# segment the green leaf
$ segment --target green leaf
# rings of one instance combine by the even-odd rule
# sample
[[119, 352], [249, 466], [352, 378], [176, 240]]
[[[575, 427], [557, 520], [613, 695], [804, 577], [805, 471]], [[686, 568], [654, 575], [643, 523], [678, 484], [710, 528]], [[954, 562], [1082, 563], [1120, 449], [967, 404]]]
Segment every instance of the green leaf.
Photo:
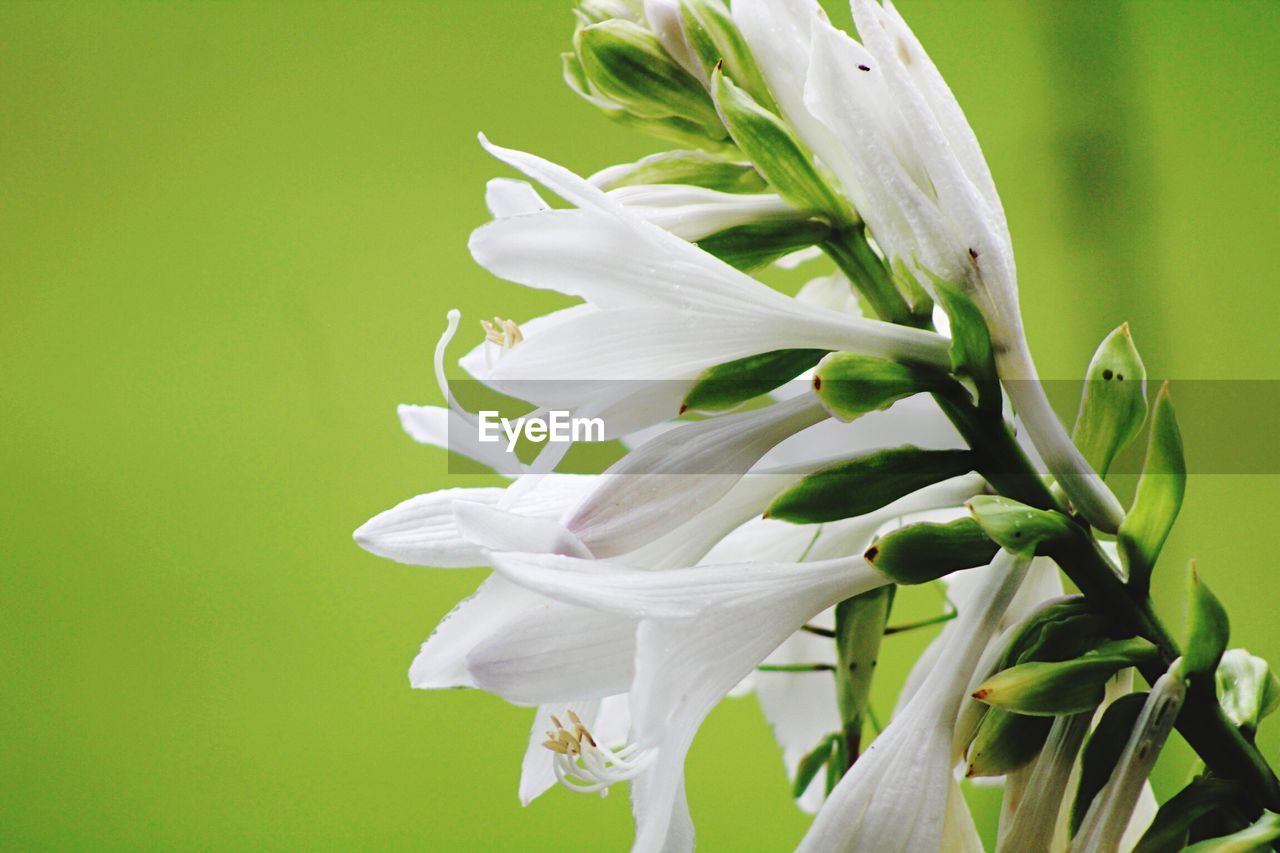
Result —
[[824, 739], [811, 751], [802, 757], [798, 765], [792, 788], [792, 796], [797, 799], [804, 795], [816, 775], [828, 762], [839, 738], [839, 734], [833, 734]]
[[880, 538], [864, 554], [865, 558], [897, 583], [906, 584], [924, 583], [955, 571], [989, 564], [999, 549], [972, 519], [964, 518], [947, 523], [916, 523], [899, 528]]
[[654, 34], [638, 24], [619, 18], [579, 27], [575, 35], [575, 48], [591, 90], [624, 108], [628, 114], [639, 118], [653, 120], [680, 118], [690, 123], [711, 139], [723, 139], [726, 135], [715, 108], [701, 83], [682, 68], [667, 54]]
[[826, 215], [837, 221], [850, 221], [856, 219], [841, 198], [818, 172], [813, 157], [777, 116], [762, 107], [745, 91], [737, 86], [718, 69], [712, 74], [711, 91], [720, 116], [732, 139], [751, 160], [775, 191], [800, 209]]
[[1185, 491], [1186, 470], [1181, 437], [1166, 383], [1160, 390], [1155, 401], [1144, 469], [1137, 488], [1133, 506], [1122, 523], [1118, 535], [1120, 550], [1131, 584], [1143, 595], [1148, 589], [1152, 570], [1180, 509]]
[[718, 65], [722, 65], [724, 73], [752, 95], [754, 99], [766, 108], [776, 112], [776, 108], [767, 85], [747, 44], [724, 3], [719, 0], [680, 0], [684, 36], [709, 78]]
[[1253, 655], [1241, 648], [1229, 650], [1223, 655], [1216, 672], [1215, 680], [1217, 697], [1226, 716], [1237, 726], [1252, 732], [1256, 730], [1261, 720], [1274, 711], [1280, 704], [1280, 681], [1264, 659]]
[[987, 704], [1024, 714], [1039, 716], [1055, 716], [1085, 712], [1094, 709], [1104, 698], [1105, 682], [1120, 670], [1152, 659], [1158, 655], [1157, 647], [1140, 637], [1106, 643], [1087, 653], [1071, 660], [1055, 662], [1031, 661], [1000, 671], [982, 683], [973, 693], [973, 697]]
[[1206, 815], [1247, 798], [1246, 792], [1234, 781], [1207, 776], [1201, 776], [1193, 780], [1179, 792], [1161, 805], [1150, 826], [1133, 849], [1132, 853], [1164, 853], [1183, 849], [1186, 844], [1189, 830], [1194, 822]]
[[680, 411], [721, 411], [729, 409], [778, 387], [793, 379], [816, 364], [828, 353], [824, 350], [804, 349], [784, 349], [759, 354], [721, 364], [706, 370], [684, 399]]
[[988, 327], [981, 311], [968, 295], [957, 286], [935, 279], [932, 286], [936, 297], [949, 318], [952, 343], [950, 353], [954, 374], [972, 384], [980, 408], [986, 412], [1000, 411], [1002, 399]]
[[1067, 516], [1055, 511], [1037, 509], [1013, 500], [999, 496], [979, 495], [970, 500], [967, 505], [973, 517], [986, 533], [1003, 548], [1015, 553], [1034, 554], [1039, 546], [1048, 541], [1058, 540], [1077, 535], [1078, 528]]
[[601, 189], [610, 190], [628, 186], [682, 184], [731, 193], [761, 193], [767, 191], [768, 185], [750, 163], [734, 162], [697, 150], [677, 150], [650, 155], [624, 167], [616, 167], [607, 171], [607, 181]]
[[1230, 630], [1228, 616], [1224, 607], [1200, 577], [1195, 562], [1191, 561], [1188, 570], [1187, 619], [1187, 639], [1183, 656], [1183, 670], [1188, 679], [1211, 678], [1217, 670], [1228, 643]]
[[923, 450], [909, 445], [880, 451], [833, 465], [808, 476], [776, 498], [765, 512], [765, 517], [800, 523], [821, 523], [859, 516], [878, 509], [921, 488], [972, 470], [972, 458], [968, 450]]
[[990, 708], [983, 717], [976, 734], [968, 749], [966, 775], [970, 777], [1000, 776], [1026, 765], [1039, 754], [1048, 736], [1053, 721], [1051, 717], [1022, 715], [999, 708]]
[[850, 421], [869, 412], [887, 408], [900, 399], [941, 387], [944, 379], [929, 369], [870, 356], [848, 353], [835, 353], [824, 359], [815, 373], [814, 390], [832, 415], [844, 421]]
[[1125, 747], [1147, 697], [1145, 692], [1124, 695], [1109, 705], [1085, 745], [1081, 755], [1079, 780], [1076, 795], [1072, 805], [1070, 824], [1070, 835], [1075, 836], [1095, 796], [1105, 786]]
[[749, 272], [769, 264], [781, 257], [803, 248], [822, 242], [830, 232], [830, 226], [820, 219], [801, 219], [766, 223], [752, 223], [723, 230], [695, 242], [699, 247], [738, 269]]
[[1202, 841], [1185, 848], [1184, 853], [1262, 853], [1272, 849], [1273, 843], [1280, 839], [1280, 815], [1268, 811], [1252, 825], [1231, 835]]
[[1126, 322], [1104, 339], [1090, 363], [1072, 436], [1073, 441], [1084, 457], [1098, 473], [1105, 476], [1118, 452], [1140, 434], [1147, 412], [1145, 367], [1134, 345]]

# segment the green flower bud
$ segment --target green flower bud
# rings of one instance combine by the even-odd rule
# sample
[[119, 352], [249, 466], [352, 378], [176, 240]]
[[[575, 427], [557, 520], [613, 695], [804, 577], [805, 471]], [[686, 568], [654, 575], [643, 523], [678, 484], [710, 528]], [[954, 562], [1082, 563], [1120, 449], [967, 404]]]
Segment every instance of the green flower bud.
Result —
[[586, 24], [597, 23], [616, 18], [637, 22], [642, 21], [644, 17], [642, 3], [637, 0], [581, 0], [574, 11], [580, 21]]
[[1228, 650], [1223, 655], [1217, 669], [1215, 678], [1217, 698], [1226, 716], [1238, 727], [1255, 732], [1261, 720], [1280, 706], [1280, 681], [1264, 659], [1253, 655], [1241, 648]]
[[1166, 383], [1160, 390], [1155, 401], [1144, 469], [1138, 485], [1133, 505], [1118, 531], [1118, 541], [1130, 582], [1139, 592], [1145, 594], [1149, 586], [1151, 572], [1180, 509], [1185, 491], [1186, 470], [1181, 437]]
[[688, 150], [665, 152], [649, 156], [630, 164], [611, 168], [592, 179], [604, 178], [601, 189], [610, 190], [628, 186], [681, 184], [701, 187], [722, 192], [739, 193], [762, 193], [767, 191], [768, 185], [750, 163], [732, 162], [701, 151]]
[[725, 4], [719, 0], [679, 0], [685, 40], [704, 71], [704, 79], [709, 79], [718, 66], [722, 66], [724, 72], [748, 92], [759, 103], [775, 113], [776, 108], [763, 77], [744, 39]]
[[1229, 622], [1227, 614], [1221, 603], [1199, 576], [1195, 561], [1191, 561], [1188, 570], [1187, 616], [1187, 639], [1183, 656], [1183, 669], [1188, 679], [1209, 678], [1216, 672], [1229, 640]]
[[999, 549], [973, 520], [965, 518], [946, 523], [916, 523], [894, 530], [875, 542], [864, 555], [868, 561], [899, 584], [916, 584], [928, 582], [955, 571], [989, 564]]
[[749, 272], [769, 264], [781, 257], [820, 242], [828, 236], [831, 230], [827, 223], [818, 219], [799, 219], [741, 225], [715, 233], [696, 242], [699, 247], [738, 269]]
[[614, 19], [579, 28], [575, 35], [575, 49], [590, 90], [620, 106], [631, 116], [652, 120], [681, 119], [713, 140], [723, 140], [726, 135], [714, 107], [702, 85], [667, 54], [654, 34], [641, 26], [629, 21]]
[[963, 450], [923, 450], [910, 445], [869, 454], [831, 466], [808, 476], [776, 498], [765, 512], [765, 517], [776, 518], [795, 523], [820, 523], [859, 516], [879, 509], [926, 486], [973, 470], [971, 453]]
[[1031, 661], [1000, 671], [982, 683], [973, 693], [973, 697], [987, 704], [1028, 715], [1047, 716], [1081, 713], [1095, 708], [1104, 698], [1106, 681], [1120, 670], [1154, 659], [1158, 654], [1156, 647], [1145, 639], [1132, 638], [1106, 643], [1075, 659], [1057, 662]]
[[716, 108], [732, 138], [776, 191], [800, 209], [822, 214], [838, 221], [845, 221], [854, 218], [843, 201], [819, 173], [810, 154], [778, 117], [761, 106], [744, 90], [738, 87], [725, 76], [720, 68], [716, 68], [712, 76], [710, 87]]
[[680, 411], [724, 411], [783, 385], [814, 365], [828, 353], [824, 350], [800, 349], [786, 349], [759, 354], [718, 365], [705, 371], [685, 398]]
[[1118, 452], [1140, 434], [1147, 415], [1145, 367], [1134, 345], [1126, 322], [1104, 339], [1090, 363], [1072, 438], [1074, 443], [1095, 470], [1105, 476]]
[[928, 369], [871, 356], [848, 353], [835, 353], [822, 360], [815, 374], [814, 389], [828, 411], [835, 417], [844, 421], [850, 421], [866, 413], [887, 408], [899, 400], [917, 393], [935, 390], [943, 385], [944, 379]]
[[1015, 553], [1032, 554], [1045, 542], [1064, 539], [1078, 535], [1078, 528], [1067, 516], [1055, 511], [1037, 509], [1007, 498], [998, 496], [980, 495], [970, 500], [967, 505], [972, 515], [985, 532], [1002, 547]]
[[1052, 717], [1023, 715], [992, 707], [983, 717], [976, 734], [968, 749], [966, 776], [973, 777], [1000, 776], [1027, 765], [1040, 754], [1053, 722]]

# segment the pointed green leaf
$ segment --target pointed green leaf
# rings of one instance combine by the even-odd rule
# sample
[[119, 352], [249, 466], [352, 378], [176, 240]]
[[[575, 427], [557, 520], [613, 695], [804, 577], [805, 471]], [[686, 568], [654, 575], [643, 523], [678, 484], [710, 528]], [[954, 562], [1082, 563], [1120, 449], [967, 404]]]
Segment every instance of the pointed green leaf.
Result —
[[1233, 803], [1247, 798], [1246, 792], [1234, 781], [1207, 776], [1199, 776], [1161, 806], [1151, 824], [1131, 853], [1164, 853], [1185, 848], [1190, 827], [1201, 817], [1229, 806]]
[[927, 582], [955, 571], [989, 564], [999, 549], [972, 519], [963, 518], [947, 523], [917, 523], [898, 528], [875, 542], [863, 555], [868, 561], [899, 584], [917, 584]]
[[667, 54], [654, 34], [638, 24], [620, 18], [580, 27], [575, 35], [575, 49], [591, 89], [623, 107], [630, 115], [644, 119], [680, 118], [691, 123], [712, 139], [723, 139], [726, 135], [713, 105], [702, 85]]
[[746, 224], [721, 231], [695, 242], [699, 247], [738, 269], [749, 272], [769, 264], [790, 253], [822, 242], [830, 232], [830, 225], [819, 219], [800, 219], [786, 221]]
[[950, 354], [955, 375], [971, 383], [979, 405], [984, 411], [1000, 411], [1002, 399], [989, 332], [985, 318], [979, 308], [961, 288], [936, 279], [933, 283], [935, 295], [949, 319], [952, 342]]
[[824, 350], [800, 349], [786, 349], [759, 354], [718, 365], [705, 371], [684, 399], [681, 410], [710, 411], [724, 411], [779, 387], [815, 365], [828, 353]]
[[1000, 776], [1024, 766], [1034, 759], [1042, 749], [1053, 722], [1051, 717], [1022, 715], [999, 708], [990, 708], [983, 717], [974, 739], [968, 748], [966, 775], [970, 777]]
[[1166, 383], [1160, 390], [1155, 400], [1145, 463], [1132, 507], [1121, 526], [1118, 535], [1119, 546], [1132, 585], [1143, 594], [1149, 587], [1151, 572], [1181, 507], [1186, 485], [1186, 470], [1181, 437]]
[[1013, 500], [999, 496], [981, 495], [970, 500], [967, 505], [973, 517], [989, 536], [1003, 548], [1016, 553], [1033, 554], [1042, 543], [1077, 535], [1076, 525], [1064, 514], [1054, 511], [1037, 509]]
[[1109, 642], [1075, 659], [1057, 662], [1034, 661], [1023, 663], [997, 673], [982, 683], [971, 695], [984, 703], [1022, 714], [1054, 716], [1086, 712], [1094, 708], [1104, 699], [1105, 682], [1119, 670], [1153, 659], [1158, 655], [1157, 647], [1140, 637]]
[[1118, 452], [1140, 434], [1147, 412], [1145, 367], [1134, 345], [1126, 322], [1104, 339], [1090, 363], [1072, 436], [1073, 441], [1084, 457], [1097, 472], [1105, 476]]
[[939, 388], [944, 380], [935, 373], [925, 368], [870, 356], [848, 353], [835, 353], [824, 359], [815, 373], [814, 390], [824, 405], [833, 416], [842, 420], [849, 421], [869, 412], [887, 408], [900, 399]]
[[837, 221], [856, 220], [844, 202], [817, 170], [813, 157], [777, 116], [762, 107], [745, 91], [737, 86], [718, 69], [712, 74], [711, 89], [716, 107], [731, 137], [776, 191], [800, 209], [826, 215]]
[[792, 788], [792, 796], [797, 799], [802, 797], [817, 774], [827, 764], [836, 745], [839, 735], [833, 734], [824, 739], [811, 751], [802, 757], [798, 765]]
[[1249, 731], [1255, 731], [1262, 719], [1274, 711], [1280, 704], [1280, 681], [1264, 659], [1253, 655], [1241, 648], [1229, 650], [1223, 655], [1216, 672], [1216, 693], [1225, 715], [1236, 725]]
[[768, 185], [750, 163], [732, 162], [699, 150], [678, 150], [651, 155], [624, 167], [617, 167], [607, 170], [607, 180], [601, 189], [610, 190], [628, 186], [682, 184], [731, 193], [761, 193], [767, 191]]
[[1187, 617], [1187, 639], [1183, 656], [1183, 671], [1189, 679], [1210, 678], [1216, 672], [1229, 640], [1229, 620], [1224, 607], [1200, 577], [1194, 560], [1188, 568]]
[[878, 509], [924, 487], [972, 470], [972, 458], [968, 450], [924, 450], [909, 445], [873, 453], [834, 465], [807, 476], [775, 499], [766, 511], [764, 516], [797, 523], [821, 523], [859, 516]]
[[1107, 782], [1126, 745], [1147, 697], [1146, 692], [1124, 695], [1109, 705], [1085, 745], [1080, 758], [1080, 772], [1076, 795], [1072, 805], [1070, 824], [1070, 833], [1074, 836], [1083, 820], [1094, 798]]

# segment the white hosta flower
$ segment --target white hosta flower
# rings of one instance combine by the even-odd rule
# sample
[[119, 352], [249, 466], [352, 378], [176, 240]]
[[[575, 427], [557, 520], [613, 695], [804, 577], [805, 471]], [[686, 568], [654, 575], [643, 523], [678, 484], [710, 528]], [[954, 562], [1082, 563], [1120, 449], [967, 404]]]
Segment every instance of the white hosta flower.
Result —
[[955, 502], [957, 485], [946, 482], [909, 496], [866, 516], [826, 526], [815, 547], [817, 554], [857, 554], [812, 562], [781, 561], [706, 565], [676, 571], [640, 571], [620, 565], [553, 555], [515, 554], [494, 555], [495, 568], [511, 580], [553, 599], [614, 614], [620, 618], [638, 620], [634, 674], [630, 689], [635, 750], [628, 756], [648, 755], [632, 782], [637, 824], [636, 850], [655, 850], [675, 842], [684, 850], [692, 839], [683, 794], [683, 762], [697, 729], [711, 708], [808, 621], [841, 600], [887, 583], [887, 579], [860, 557], [878, 528], [901, 516]]
[[1123, 515], [1121, 506], [1075, 448], [1044, 396], [1023, 333], [1018, 304], [1016, 271], [1006, 217], [979, 144], [947, 84], [892, 4], [853, 0], [852, 6], [861, 44], [830, 24], [815, 0], [739, 0], [733, 11], [780, 105], [801, 136], [833, 172], [889, 260], [913, 270], [927, 289], [935, 277], [965, 287], [982, 309], [990, 328], [1000, 374], [1040, 453], [1071, 498], [1094, 524], [1113, 533]]
[[[536, 288], [555, 290], [587, 300], [589, 310], [560, 318], [551, 335], [521, 323], [524, 340], [488, 368], [476, 358], [467, 363], [468, 370], [495, 387], [540, 404], [576, 410], [630, 382], [639, 390], [645, 384], [667, 379], [674, 388], [694, 380], [705, 369], [730, 360], [777, 349], [806, 348], [852, 351], [948, 368], [947, 340], [933, 333], [901, 327], [812, 306], [783, 295], [642, 218], [588, 182], [543, 159], [486, 144], [490, 151], [577, 207], [571, 210], [550, 210], [496, 220], [477, 230], [470, 241], [473, 255], [480, 264], [498, 276]], [[653, 412], [653, 423], [673, 415], [669, 410]]]
[[800, 851], [887, 851], [982, 850], [954, 773], [958, 755], [953, 746], [953, 732], [962, 697], [979, 659], [1025, 575], [1029, 561], [1003, 551], [989, 568], [974, 571], [985, 574], [983, 586], [955, 621], [954, 639], [906, 707], [895, 717], [836, 786], [800, 847]]

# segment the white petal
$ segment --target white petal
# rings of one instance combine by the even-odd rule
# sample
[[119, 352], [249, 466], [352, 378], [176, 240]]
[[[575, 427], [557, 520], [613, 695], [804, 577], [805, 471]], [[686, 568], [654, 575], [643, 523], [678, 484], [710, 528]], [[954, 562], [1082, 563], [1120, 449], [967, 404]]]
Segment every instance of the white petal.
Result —
[[503, 178], [490, 179], [486, 186], [486, 206], [495, 218], [502, 218], [539, 212], [550, 208], [537, 192], [528, 182]]
[[636, 622], [615, 616], [548, 600], [505, 625], [503, 630], [480, 643], [467, 655], [467, 666], [476, 686], [518, 704], [537, 704], [576, 698], [593, 699], [625, 692], [632, 681]]
[[454, 517], [454, 507], [458, 502], [480, 506], [493, 506], [502, 498], [503, 490], [499, 488], [456, 488], [433, 492], [412, 498], [374, 517], [355, 531], [354, 538], [361, 547], [375, 554], [406, 564], [446, 568], [483, 567], [487, 562], [483, 549], [460, 531]]
[[566, 517], [564, 524], [597, 556], [606, 557], [629, 552], [678, 527], [698, 511], [724, 496], [767, 451], [784, 438], [828, 417], [817, 398], [812, 395], [763, 409], [718, 417], [690, 424], [664, 434], [631, 453], [607, 470], [596, 490]]
[[796, 209], [775, 194], [749, 194], [727, 193], [701, 187], [677, 184], [627, 186], [609, 192], [609, 196], [650, 222], [687, 241], [697, 241], [720, 231], [743, 225], [794, 220], [800, 215]]
[[494, 574], [481, 585], [476, 593], [458, 604], [441, 622], [422, 646], [409, 671], [410, 682], [413, 687], [423, 689], [474, 687], [475, 683], [466, 666], [466, 657], [475, 646], [503, 630], [505, 626], [521, 615], [542, 605], [545, 599]]
[[466, 538], [493, 551], [515, 551], [554, 554], [566, 554], [584, 558], [592, 556], [590, 552], [576, 536], [553, 519], [529, 516], [475, 503], [458, 503], [453, 506], [458, 528]]
[[510, 476], [517, 476], [523, 469], [523, 465], [513, 452], [507, 451], [505, 442], [491, 443], [479, 441], [476, 425], [451, 409], [435, 406], [419, 406], [403, 404], [396, 408], [403, 429], [416, 441], [458, 453], [483, 464], [497, 472]]

